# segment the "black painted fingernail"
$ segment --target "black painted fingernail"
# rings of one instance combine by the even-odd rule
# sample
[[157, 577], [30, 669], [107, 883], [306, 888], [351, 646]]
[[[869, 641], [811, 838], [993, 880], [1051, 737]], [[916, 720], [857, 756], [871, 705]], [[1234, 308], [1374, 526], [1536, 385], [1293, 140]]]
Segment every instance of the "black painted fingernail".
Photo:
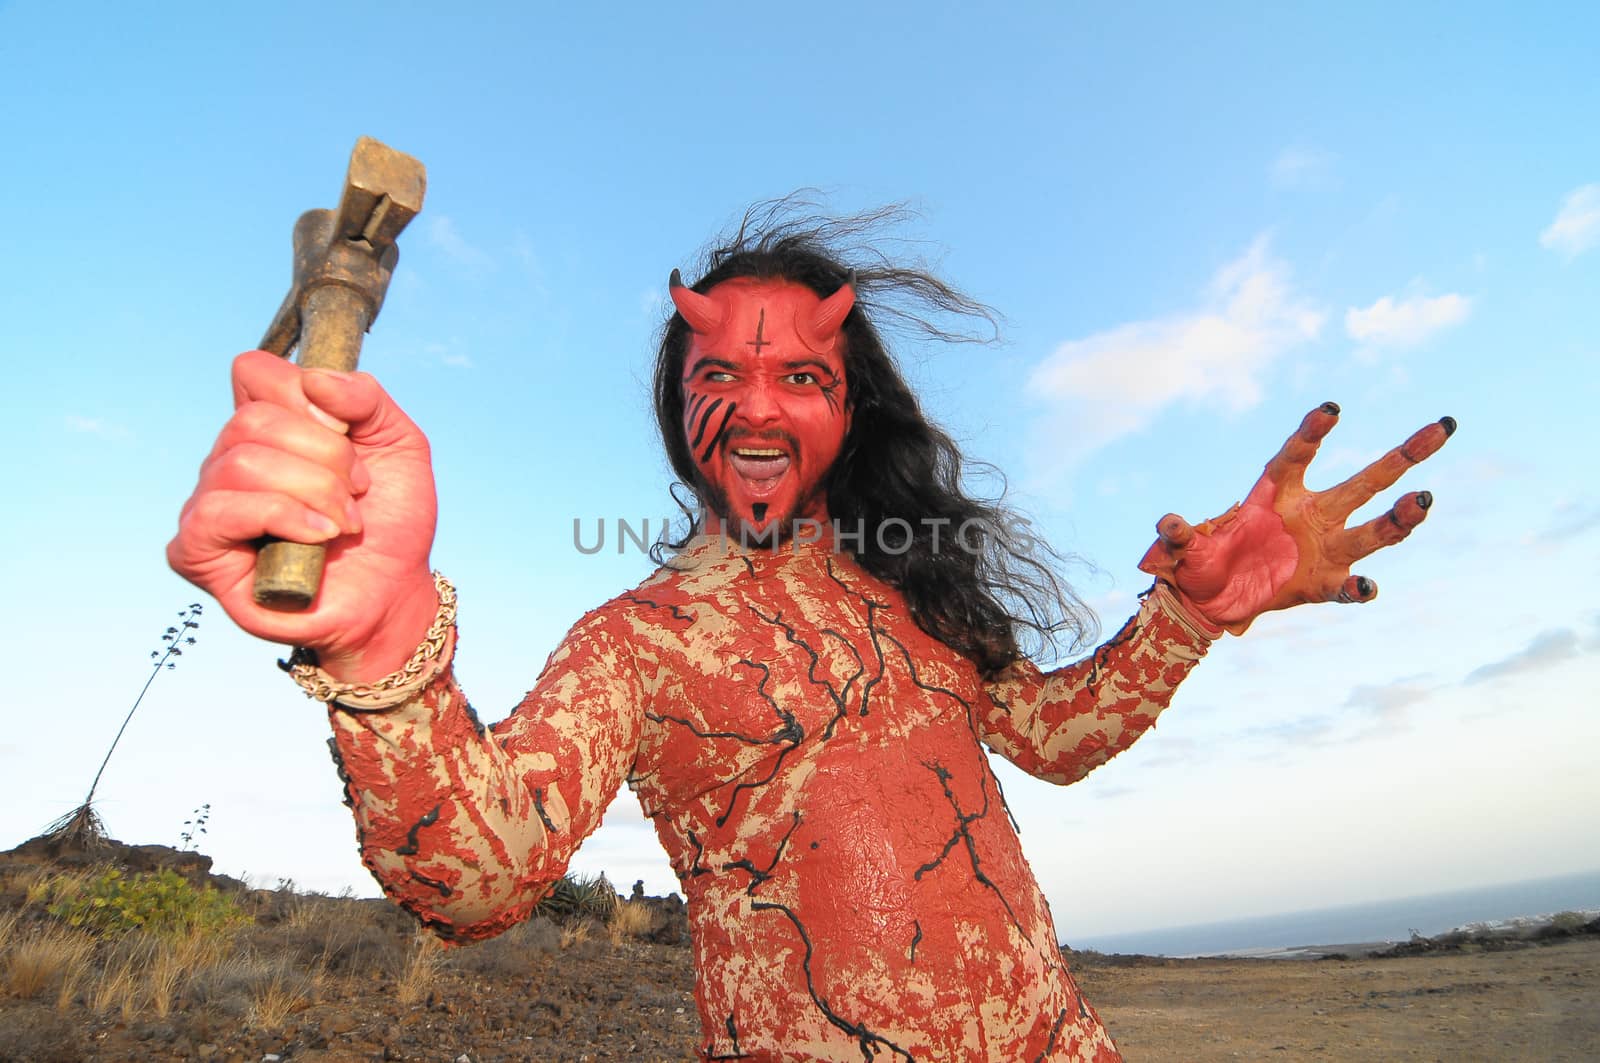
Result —
[[1444, 428], [1447, 438], [1453, 435], [1457, 428], [1457, 422], [1453, 417], [1445, 416], [1439, 420], [1439, 424]]
[[1427, 491], [1422, 491], [1417, 493], [1416, 498], [1416, 503], [1420, 509], [1426, 510], [1431, 506], [1433, 499], [1431, 493]]
[[1371, 580], [1365, 577], [1358, 577], [1356, 582], [1358, 595], [1362, 598], [1370, 597], [1373, 591], [1373, 585]]
[[1322, 404], [1320, 408], [1322, 412], [1335, 416], [1339, 415], [1341, 411], [1339, 405], [1331, 400]]

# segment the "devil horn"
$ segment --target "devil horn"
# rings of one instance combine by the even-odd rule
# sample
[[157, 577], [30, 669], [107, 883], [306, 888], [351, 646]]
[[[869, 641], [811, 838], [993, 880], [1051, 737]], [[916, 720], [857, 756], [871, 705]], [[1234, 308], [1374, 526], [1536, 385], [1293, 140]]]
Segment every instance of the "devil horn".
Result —
[[819, 351], [831, 346], [834, 337], [855, 303], [855, 272], [851, 271], [842, 285], [834, 293], [823, 300], [807, 324], [799, 330], [802, 338], [811, 349]]
[[695, 333], [708, 334], [717, 330], [723, 322], [724, 314], [723, 308], [716, 302], [684, 285], [678, 269], [673, 269], [669, 278], [669, 293], [677, 309]]

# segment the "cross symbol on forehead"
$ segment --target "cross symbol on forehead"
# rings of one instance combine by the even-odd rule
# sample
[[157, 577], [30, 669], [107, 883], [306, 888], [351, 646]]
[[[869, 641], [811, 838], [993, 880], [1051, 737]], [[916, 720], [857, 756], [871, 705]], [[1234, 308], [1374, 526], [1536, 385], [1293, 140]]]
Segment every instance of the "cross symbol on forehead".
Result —
[[751, 341], [746, 341], [746, 345], [755, 347], [755, 354], [759, 356], [761, 348], [766, 345], [772, 345], [772, 341], [765, 341], [763, 337], [765, 313], [764, 307], [760, 311], [760, 315], [758, 319], [758, 325], [755, 339]]

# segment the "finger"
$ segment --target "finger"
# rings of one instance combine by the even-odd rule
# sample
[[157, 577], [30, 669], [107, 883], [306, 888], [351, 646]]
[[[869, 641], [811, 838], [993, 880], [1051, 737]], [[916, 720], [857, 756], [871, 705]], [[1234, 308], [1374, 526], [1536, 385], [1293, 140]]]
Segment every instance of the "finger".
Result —
[[244, 353], [235, 358], [232, 369], [232, 382], [235, 405], [242, 406], [250, 402], [269, 402], [304, 414], [320, 421], [335, 431], [347, 431], [347, 424], [321, 409], [307, 396], [302, 386], [303, 369], [284, 359], [264, 351], [257, 350]]
[[1170, 512], [1158, 521], [1157, 532], [1161, 539], [1174, 551], [1181, 551], [1189, 546], [1195, 535], [1194, 528], [1180, 515]]
[[323, 465], [277, 448], [253, 442], [245, 442], [208, 461], [202, 469], [197, 495], [218, 492], [240, 492], [286, 496], [322, 514], [348, 534], [358, 534], [363, 524], [347, 478]]
[[1340, 484], [1317, 495], [1318, 508], [1327, 516], [1342, 523], [1351, 513], [1369, 501], [1379, 492], [1394, 484], [1405, 471], [1438, 451], [1457, 428], [1455, 420], [1448, 416], [1419, 430], [1403, 443]]
[[298, 542], [319, 543], [331, 540], [341, 534], [338, 525], [319, 512], [288, 496], [256, 492], [210, 491], [192, 497], [180, 516], [178, 533], [168, 546], [168, 560], [177, 571], [186, 573], [220, 554], [242, 549], [254, 553], [255, 542], [265, 536]]
[[1336, 403], [1330, 401], [1309, 412], [1280, 450], [1268, 463], [1252, 494], [1260, 492], [1275, 494], [1278, 487], [1303, 485], [1305, 470], [1316, 453], [1321, 441], [1337, 423], [1340, 409]]
[[1168, 513], [1156, 523], [1158, 537], [1138, 564], [1140, 570], [1171, 583], [1176, 583], [1176, 572], [1186, 550], [1195, 539], [1195, 530], [1185, 519], [1176, 514]]
[[1425, 518], [1433, 502], [1430, 492], [1422, 491], [1404, 495], [1389, 512], [1343, 533], [1328, 552], [1346, 565], [1366, 557], [1384, 547], [1393, 545], [1405, 539]]
[[251, 401], [238, 409], [219, 434], [208, 459], [212, 460], [239, 446], [253, 444], [284, 451], [322, 465], [345, 477], [352, 487], [356, 486], [354, 449], [346, 436], [296, 412], [268, 402]]
[[1364, 603], [1372, 601], [1378, 594], [1377, 584], [1367, 577], [1351, 575], [1344, 580], [1332, 600], [1344, 603]]

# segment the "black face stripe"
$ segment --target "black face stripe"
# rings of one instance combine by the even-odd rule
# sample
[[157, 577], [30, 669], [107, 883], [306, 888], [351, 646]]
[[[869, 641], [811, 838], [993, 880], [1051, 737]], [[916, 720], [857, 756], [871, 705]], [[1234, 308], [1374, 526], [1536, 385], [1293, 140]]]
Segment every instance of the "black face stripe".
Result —
[[717, 398], [705, 410], [700, 420], [696, 434], [690, 444], [691, 450], [699, 446], [711, 417], [722, 403], [723, 399]]
[[691, 421], [699, 407], [703, 404], [707, 396], [703, 392], [692, 396], [688, 406], [685, 411], [684, 416], [686, 421]]
[[838, 381], [822, 386], [821, 391], [831, 410], [837, 414], [841, 409], [839, 400], [835, 393], [838, 389]]
[[[728, 423], [738, 404], [733, 402], [728, 405], [718, 428], [699, 459], [702, 463], [708, 460], [723, 436]], [[698, 445], [698, 436], [695, 444]]]

